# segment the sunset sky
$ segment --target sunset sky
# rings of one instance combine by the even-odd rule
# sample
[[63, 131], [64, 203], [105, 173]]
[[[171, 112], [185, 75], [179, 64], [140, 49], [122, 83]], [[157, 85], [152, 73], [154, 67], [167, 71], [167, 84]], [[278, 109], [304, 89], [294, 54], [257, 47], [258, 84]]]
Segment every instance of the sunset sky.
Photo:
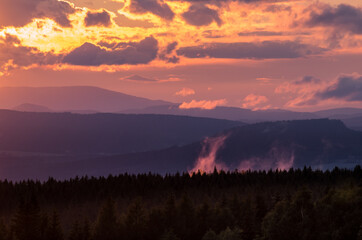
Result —
[[317, 1], [295, 0], [154, 0], [0, 0], [0, 86], [96, 86], [138, 96], [181, 103], [184, 108], [195, 107], [233, 106], [254, 109], [266, 109], [281, 108], [300, 111], [306, 111], [337, 107], [362, 107], [362, 0], [321, 0]]

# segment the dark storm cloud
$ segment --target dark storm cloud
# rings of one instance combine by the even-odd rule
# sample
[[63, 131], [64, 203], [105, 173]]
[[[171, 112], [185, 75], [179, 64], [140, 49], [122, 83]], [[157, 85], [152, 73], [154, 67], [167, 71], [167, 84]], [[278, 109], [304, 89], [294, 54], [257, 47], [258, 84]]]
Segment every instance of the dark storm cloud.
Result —
[[156, 82], [157, 80], [150, 78], [144, 77], [136, 74], [134, 75], [133, 75], [122, 78], [122, 80], [132, 81], [147, 82]]
[[55, 0], [0, 0], [0, 27], [11, 26], [20, 27], [25, 25], [31, 22], [35, 18], [48, 18], [52, 19], [62, 27], [71, 27], [71, 23], [67, 15], [74, 13], [75, 9], [67, 2]]
[[167, 45], [166, 49], [163, 50], [159, 55], [159, 59], [160, 59], [168, 63], [178, 63], [180, 59], [176, 56], [171, 56], [171, 55], [176, 48], [178, 44], [179, 43], [175, 41]]
[[186, 12], [182, 14], [182, 16], [187, 23], [191, 25], [198, 26], [206, 26], [210, 24], [215, 21], [220, 27], [222, 25], [222, 21], [219, 16], [218, 11], [211, 9], [206, 6], [202, 4], [194, 4], [190, 6], [190, 8]]
[[362, 101], [362, 76], [352, 75], [342, 75], [340, 76], [339, 76], [336, 82], [322, 91], [319, 92], [315, 94], [315, 98], [318, 99], [342, 99], [348, 101]]
[[241, 32], [237, 34], [240, 36], [281, 36], [286, 34], [283, 32], [266, 31], [253, 31], [251, 32]]
[[294, 58], [303, 57], [308, 55], [319, 54], [326, 50], [321, 48], [297, 42], [287, 41], [266, 41], [258, 43], [247, 42], [227, 43], [214, 43], [188, 47], [183, 47], [177, 50], [177, 54], [183, 56], [190, 58], [205, 58], [207, 57], [214, 58], [249, 59], [267, 59], [290, 58]]
[[342, 4], [336, 7], [327, 6], [320, 12], [311, 11], [309, 18], [306, 22], [306, 25], [310, 27], [320, 26], [324, 26], [336, 28], [342, 31], [348, 31], [357, 34], [362, 34], [362, 9], [351, 6], [346, 4]]
[[111, 25], [111, 17], [109, 13], [105, 10], [101, 11], [103, 12], [92, 12], [88, 11], [86, 16], [84, 20], [85, 26], [89, 27], [90, 26], [103, 26], [107, 27]]
[[292, 10], [291, 6], [278, 5], [274, 4], [275, 5], [271, 5], [267, 7], [266, 7], [264, 11], [269, 12], [275, 13], [283, 11], [291, 12]]
[[177, 47], [178, 43], [179, 42], [174, 41], [176, 42], [173, 42], [167, 45], [166, 52], [168, 54], [172, 53], [173, 50]]
[[112, 50], [107, 50], [95, 45], [90, 43], [86, 43], [79, 47], [74, 50], [64, 57], [63, 62], [74, 65], [93, 66], [107, 65], [138, 64], [145, 64], [150, 62], [157, 57], [158, 49], [158, 41], [152, 37], [148, 37], [143, 40], [139, 42], [132, 42], [119, 44], [119, 48]]
[[[287, 2], [290, 0], [183, 0], [184, 2], [199, 3], [217, 4], [222, 3], [229, 2], [233, 2], [250, 3], [256, 3], [265, 2], [269, 3], [282, 2]], [[171, 0], [174, 1], [181, 1], [179, 0]]]
[[163, 0], [131, 0], [129, 8], [132, 13], [144, 14], [145, 13], [151, 13], [160, 17], [166, 20], [171, 20], [173, 19], [175, 15], [167, 3], [163, 2]]
[[297, 85], [312, 84], [317, 84], [321, 82], [321, 80], [320, 79], [313, 76], [304, 76], [302, 79], [294, 81], [293, 84]]

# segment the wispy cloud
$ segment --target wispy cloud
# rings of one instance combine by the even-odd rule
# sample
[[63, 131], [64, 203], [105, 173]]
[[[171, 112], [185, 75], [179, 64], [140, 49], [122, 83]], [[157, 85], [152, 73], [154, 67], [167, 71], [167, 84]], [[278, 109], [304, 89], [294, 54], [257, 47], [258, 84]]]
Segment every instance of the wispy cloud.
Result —
[[197, 108], [210, 110], [216, 108], [217, 106], [221, 106], [227, 104], [227, 103], [226, 99], [221, 99], [217, 100], [204, 100], [196, 101], [198, 100], [193, 100], [190, 102], [184, 102], [178, 107], [181, 109], [188, 109]]
[[167, 78], [156, 78], [146, 77], [136, 74], [128, 76], [127, 76], [120, 79], [120, 80], [133, 82], [144, 83], [160, 83], [173, 82], [177, 82], [182, 81], [182, 79], [176, 76], [171, 75], [166, 77]]
[[242, 107], [245, 108], [249, 108], [254, 109], [258, 107], [259, 108], [261, 108], [261, 106], [269, 101], [267, 97], [259, 95], [251, 94], [250, 94], [244, 98]]
[[195, 95], [195, 90], [190, 88], [184, 88], [179, 91], [175, 93], [175, 95], [184, 97], [192, 95]]

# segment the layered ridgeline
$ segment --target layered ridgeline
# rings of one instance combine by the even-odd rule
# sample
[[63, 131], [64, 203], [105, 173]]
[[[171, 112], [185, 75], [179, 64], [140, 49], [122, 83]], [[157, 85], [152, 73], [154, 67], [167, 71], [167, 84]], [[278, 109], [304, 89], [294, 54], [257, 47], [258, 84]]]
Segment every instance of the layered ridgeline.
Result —
[[285, 110], [278, 109], [268, 110], [254, 110], [235, 107], [224, 107], [220, 106], [213, 109], [189, 108], [184, 108], [179, 104], [174, 104], [172, 105], [152, 106], [142, 109], [134, 109], [122, 111], [124, 113], [129, 113], [134, 114], [138, 113], [157, 114], [188, 115], [186, 116], [204, 117], [220, 119], [224, 119], [241, 121], [249, 123], [262, 122], [266, 121], [293, 120], [312, 119], [320, 117], [316, 114], [305, 112], [296, 112]]
[[244, 125], [240, 122], [203, 118], [198, 118], [183, 116], [151, 115], [132, 115], [104, 113], [92, 114], [49, 113], [20, 112], [4, 110], [0, 110], [0, 151], [63, 154], [117, 154], [147, 151], [165, 148], [176, 145], [182, 145], [201, 140], [207, 136], [213, 135], [223, 130], [236, 126]]
[[133, 96], [118, 92], [90, 86], [68, 86], [66, 87], [4, 87], [0, 88], [0, 109], [10, 109], [26, 111], [36, 111], [39, 109], [48, 109], [52, 111], [88, 112], [118, 112], [123, 110], [144, 108], [152, 106], [169, 105], [169, 102], [157, 100], [152, 100], [140, 97]]
[[151, 114], [176, 115], [222, 119], [252, 123], [270, 121], [293, 120], [301, 120], [325, 118], [336, 119], [340, 119], [350, 128], [357, 130], [362, 130], [362, 109], [354, 108], [339, 108], [313, 112], [297, 112], [280, 109], [254, 110], [235, 107], [219, 106], [213, 109], [191, 108], [183, 104], [157, 100], [152, 100], [96, 87], [86, 86], [69, 86], [65, 87], [4, 87], [0, 88], [0, 109], [8, 109], [27, 112], [62, 112], [85, 113], [93, 113], [100, 112], [134, 114]]
[[[119, 166], [119, 170], [134, 172], [143, 172], [149, 170], [163, 173], [181, 171], [199, 171], [212, 172], [215, 168], [227, 170], [260, 170], [277, 169], [302, 168], [306, 166], [323, 169], [338, 167], [352, 167], [362, 163], [362, 133], [349, 129], [339, 120], [317, 119], [319, 120], [303, 120], [260, 123], [233, 128], [225, 131], [213, 137], [209, 137], [200, 142], [181, 147], [175, 147], [159, 151], [110, 157], [102, 160]], [[93, 160], [94, 165], [97, 160]]]
[[261, 123], [231, 128], [211, 137], [207, 137], [203, 140], [183, 146], [175, 146], [161, 150], [108, 156], [81, 157], [57, 156], [40, 156], [13, 157], [10, 162], [9, 157], [2, 157], [2, 178], [18, 179], [23, 178], [34, 178], [45, 179], [49, 176], [61, 179], [78, 175], [105, 176], [109, 174], [130, 173], [140, 173], [151, 172], [163, 174], [187, 171], [198, 171], [211, 172], [215, 168], [233, 171], [237, 170], [279, 169], [300, 168], [307, 166], [323, 169], [338, 167], [352, 167], [362, 163], [362, 133], [347, 128], [341, 121], [335, 120], [319, 119], [321, 120], [304, 120]]

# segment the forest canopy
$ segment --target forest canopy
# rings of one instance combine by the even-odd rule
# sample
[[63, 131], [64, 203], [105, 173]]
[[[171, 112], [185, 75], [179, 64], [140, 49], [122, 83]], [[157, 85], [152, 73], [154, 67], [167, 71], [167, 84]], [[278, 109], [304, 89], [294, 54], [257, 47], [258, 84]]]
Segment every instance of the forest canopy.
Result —
[[83, 177], [64, 181], [57, 181], [51, 178], [45, 182], [34, 181], [12, 182], [0, 181], [0, 240], [115, 240], [119, 239], [136, 240], [238, 240], [337, 239], [362, 239], [362, 168], [358, 166], [352, 170], [335, 168], [331, 171], [312, 170], [311, 168], [269, 171], [226, 172], [216, 170], [211, 174], [195, 173], [191, 175], [187, 173], [163, 176], [155, 174], [123, 175], [96, 178]]

